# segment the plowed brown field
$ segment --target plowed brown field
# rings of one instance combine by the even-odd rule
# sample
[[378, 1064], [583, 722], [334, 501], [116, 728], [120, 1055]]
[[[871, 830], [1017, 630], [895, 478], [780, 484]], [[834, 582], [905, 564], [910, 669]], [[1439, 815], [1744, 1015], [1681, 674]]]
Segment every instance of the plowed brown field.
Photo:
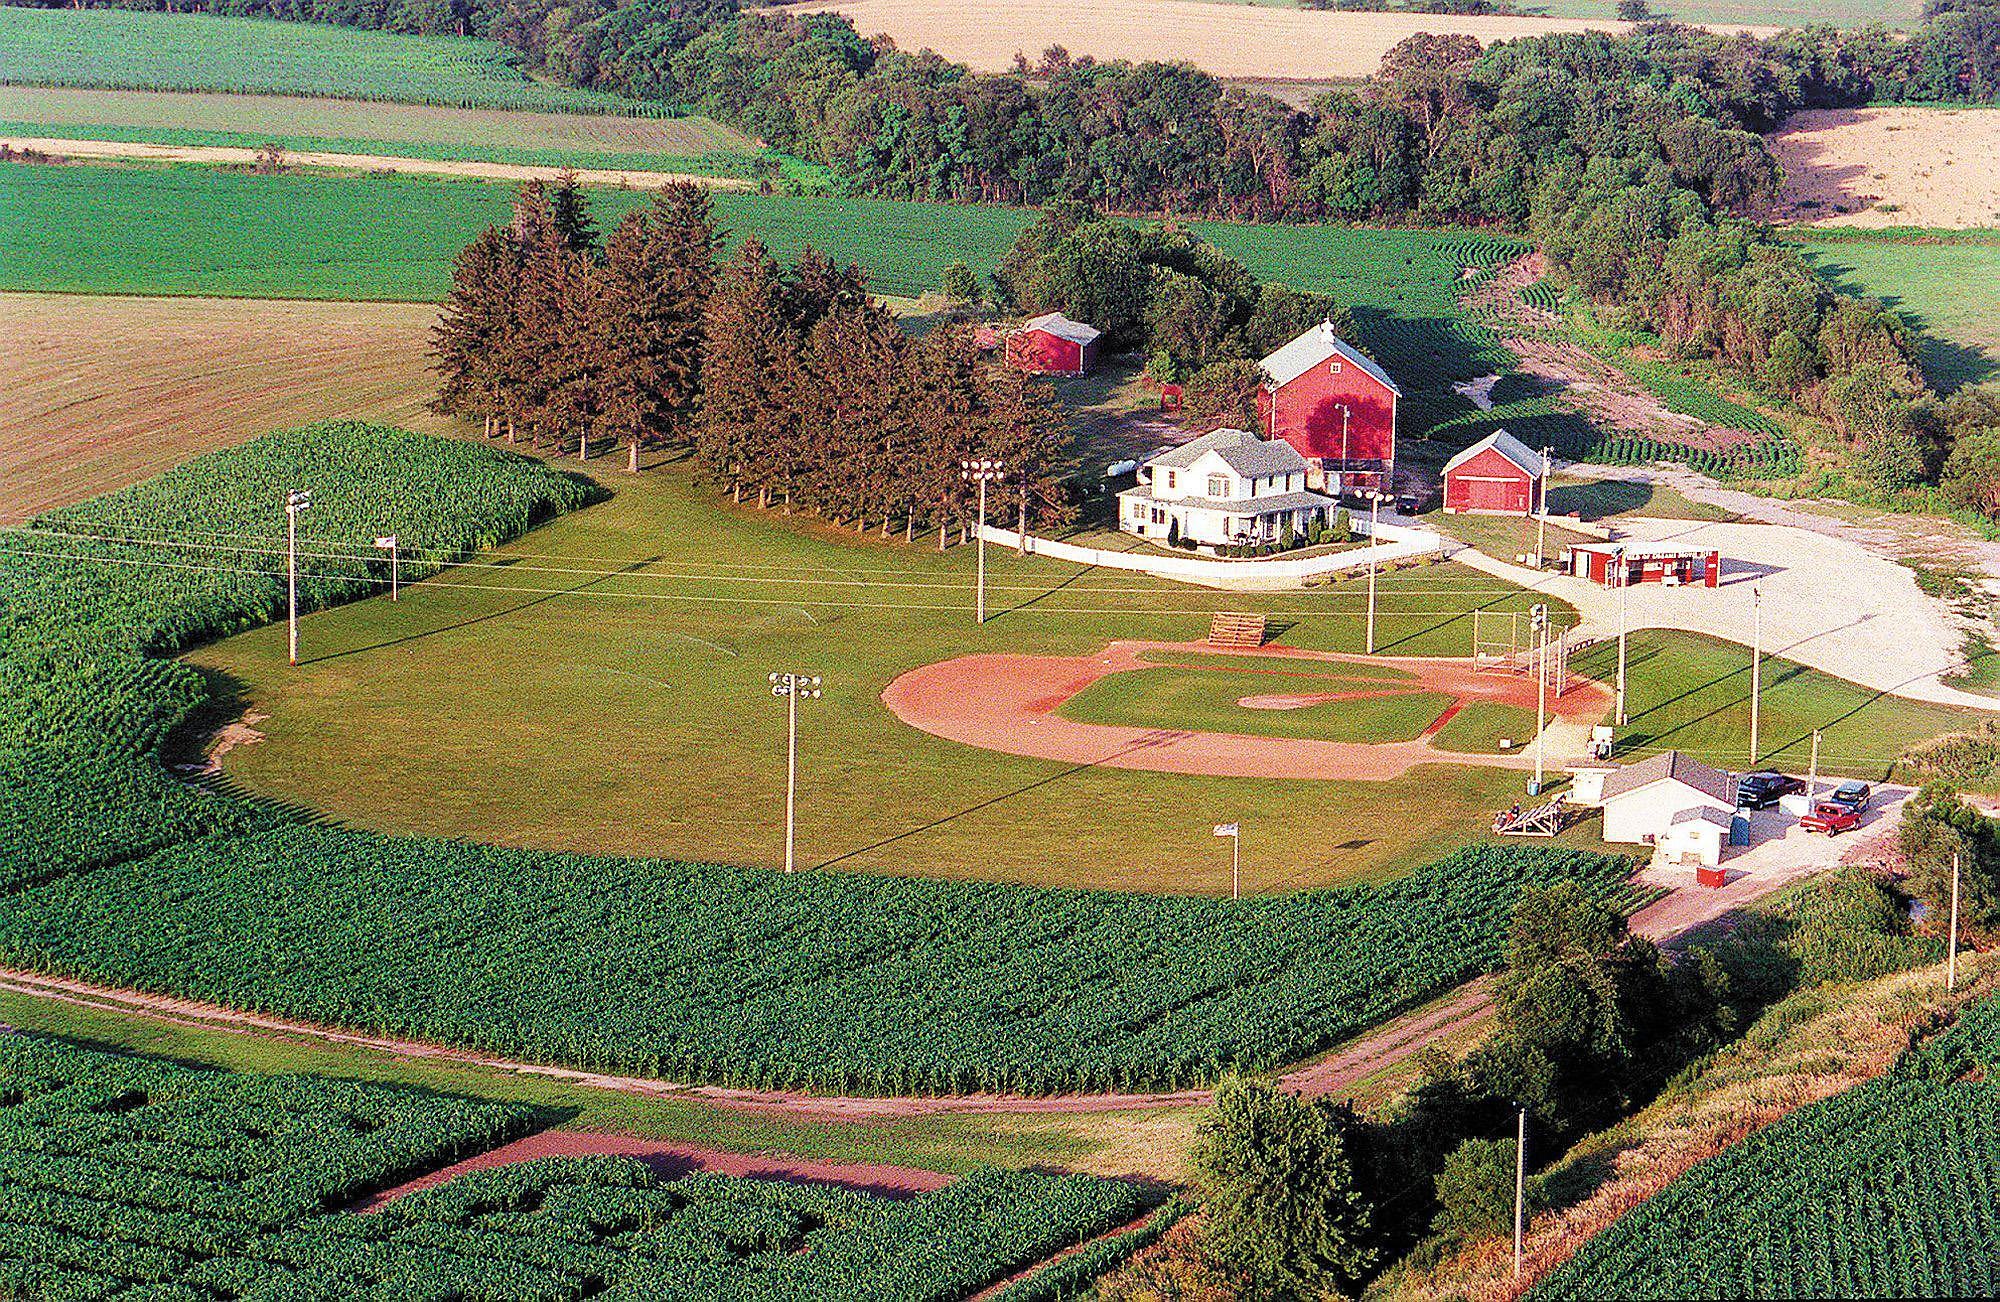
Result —
[[1957, 229], [1994, 226], [2000, 222], [2000, 109], [1880, 108], [1806, 111], [1795, 115], [1769, 142], [1785, 170], [1785, 188], [1780, 200], [1783, 215], [1813, 224], [1867, 228], [1912, 227]]

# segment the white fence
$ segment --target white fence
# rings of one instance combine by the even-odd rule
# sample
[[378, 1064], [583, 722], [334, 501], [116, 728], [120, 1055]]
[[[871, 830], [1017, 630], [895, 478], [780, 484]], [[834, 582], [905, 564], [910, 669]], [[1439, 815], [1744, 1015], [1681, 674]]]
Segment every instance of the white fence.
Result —
[[[1074, 545], [1027, 534], [1024, 552], [1086, 565], [1137, 572], [1219, 588], [1238, 589], [1294, 588], [1304, 586], [1309, 580], [1367, 568], [1371, 560], [1379, 564], [1437, 553], [1443, 549], [1443, 539], [1431, 530], [1383, 523], [1377, 529], [1381, 542], [1374, 546], [1302, 557], [1271, 556], [1262, 558], [1220, 559], [1175, 555], [1144, 547], [1129, 551], [1115, 551]], [[987, 542], [1014, 547], [1022, 538], [1016, 531], [989, 525], [983, 529]], [[1368, 520], [1353, 520], [1354, 531], [1365, 536], [1371, 532]]]

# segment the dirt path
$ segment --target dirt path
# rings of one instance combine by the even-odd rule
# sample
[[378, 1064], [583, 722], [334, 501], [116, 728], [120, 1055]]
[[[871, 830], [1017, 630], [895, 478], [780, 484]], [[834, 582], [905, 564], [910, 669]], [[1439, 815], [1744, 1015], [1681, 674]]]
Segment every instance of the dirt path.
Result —
[[372, 1212], [402, 1197], [472, 1172], [547, 1158], [610, 1155], [640, 1159], [669, 1179], [696, 1171], [747, 1177], [836, 1186], [879, 1196], [904, 1198], [946, 1187], [953, 1176], [917, 1168], [872, 1164], [848, 1164], [783, 1157], [751, 1155], [609, 1133], [549, 1129], [469, 1157], [359, 1201], [351, 1211]]
[[[329, 167], [437, 175], [498, 181], [555, 180], [565, 169], [545, 166], [508, 164], [469, 160], [421, 159], [383, 155], [286, 150], [285, 162], [288, 167]], [[10, 136], [0, 138], [0, 144], [66, 158], [100, 158], [252, 166], [258, 162], [257, 149], [225, 146], [191, 146]], [[748, 190], [751, 183], [742, 179], [650, 171], [588, 168], [572, 170], [582, 184], [655, 189], [678, 180], [719, 189]]]
[[[1363, 657], [1271, 647], [1252, 652], [1220, 652], [1204, 643], [1120, 642], [1093, 655], [1066, 657], [995, 654], [966, 656], [914, 669], [896, 678], [883, 693], [884, 704], [906, 724], [946, 739], [1001, 752], [1075, 764], [1206, 776], [1388, 781], [1424, 763], [1456, 763], [1507, 768], [1531, 768], [1530, 747], [1507, 755], [1453, 752], [1438, 747], [1432, 732], [1413, 741], [1370, 744], [1084, 723], [1061, 718], [1056, 709], [1089, 685], [1108, 674], [1161, 666], [1142, 657], [1151, 650], [1393, 666], [1411, 675], [1412, 681], [1385, 685], [1385, 691], [1417, 688], [1467, 700], [1491, 701], [1532, 710], [1537, 705], [1533, 679], [1475, 672], [1467, 661], [1400, 657]], [[1552, 737], [1571, 738], [1604, 715], [1611, 700], [1602, 685], [1585, 681], [1553, 703]], [[1553, 762], [1571, 758], [1558, 747]]]

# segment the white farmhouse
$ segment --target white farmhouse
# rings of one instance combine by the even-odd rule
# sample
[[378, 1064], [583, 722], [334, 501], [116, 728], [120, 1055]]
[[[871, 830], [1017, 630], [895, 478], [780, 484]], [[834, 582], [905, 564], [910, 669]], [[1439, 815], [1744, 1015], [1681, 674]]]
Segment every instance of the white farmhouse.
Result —
[[1726, 835], [1736, 808], [1736, 781], [1730, 774], [1711, 767], [1674, 750], [1606, 774], [1602, 781], [1603, 839], [1612, 842], [1660, 845], [1665, 840], [1676, 855], [1692, 849], [1703, 856], [1720, 853], [1713, 829], [1720, 827]]
[[1120, 530], [1147, 538], [1188, 542], [1204, 546], [1231, 543], [1278, 541], [1289, 527], [1298, 536], [1319, 523], [1331, 521], [1338, 506], [1332, 498], [1306, 489], [1307, 462], [1288, 442], [1262, 439], [1241, 429], [1220, 429], [1153, 457], [1138, 469], [1138, 484], [1117, 494]]

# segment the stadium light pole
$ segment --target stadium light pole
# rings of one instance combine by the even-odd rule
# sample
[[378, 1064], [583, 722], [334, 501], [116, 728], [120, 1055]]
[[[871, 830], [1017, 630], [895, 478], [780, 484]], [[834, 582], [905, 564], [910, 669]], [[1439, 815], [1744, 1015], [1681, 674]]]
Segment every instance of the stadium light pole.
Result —
[[772, 694], [787, 699], [788, 729], [787, 782], [786, 791], [786, 820], [784, 870], [788, 874], [794, 873], [797, 736], [797, 703], [800, 698], [817, 699], [821, 696], [822, 677], [788, 672], [774, 672], [769, 675]]
[[1547, 495], [1549, 474], [1552, 463], [1552, 447], [1545, 446], [1542, 452], [1542, 473], [1539, 479], [1538, 536], [1536, 555], [1536, 569], [1544, 568], [1545, 562], [1547, 516]]
[[1534, 785], [1530, 795], [1540, 795], [1544, 782], [1544, 737], [1546, 729], [1547, 661], [1549, 609], [1545, 603], [1536, 603], [1531, 609], [1531, 627], [1539, 633], [1539, 652], [1537, 658], [1538, 696], [1538, 717], [1535, 747]]
[[391, 573], [391, 596], [392, 602], [399, 600], [399, 548], [397, 536], [393, 535], [377, 536], [373, 542], [378, 549], [386, 550], [389, 554]]
[[309, 490], [293, 490], [288, 493], [286, 503], [288, 542], [288, 642], [289, 662], [293, 667], [299, 664], [298, 647], [297, 575], [296, 554], [296, 521], [299, 514], [310, 506], [311, 496]]
[[1347, 404], [1338, 404], [1343, 416], [1341, 454], [1341, 471], [1343, 478], [1347, 468], [1349, 449], [1349, 428], [1351, 416], [1351, 406]]
[[984, 591], [985, 573], [985, 536], [988, 484], [1004, 479], [1004, 461], [991, 458], [961, 459], [961, 473], [964, 480], [978, 483], [978, 511], [979, 521], [976, 544], [977, 565], [976, 578], [976, 622], [981, 625], [987, 620]]
[[1622, 728], [1627, 722], [1626, 670], [1627, 663], [1628, 603], [1627, 596], [1630, 584], [1629, 569], [1625, 550], [1622, 546], [1616, 553], [1617, 583], [1620, 591], [1615, 723]]
[[1761, 589], [1753, 585], [1753, 673], [1750, 727], [1750, 762], [1753, 768], [1758, 764], [1760, 750], [1759, 739], [1761, 692]]
[[1374, 654], [1376, 649], [1376, 582], [1378, 567], [1374, 552], [1378, 542], [1379, 508], [1382, 501], [1389, 497], [1378, 490], [1371, 490], [1369, 496], [1371, 503], [1371, 521], [1369, 551], [1368, 590], [1368, 606], [1366, 628], [1366, 649], [1368, 654]]

